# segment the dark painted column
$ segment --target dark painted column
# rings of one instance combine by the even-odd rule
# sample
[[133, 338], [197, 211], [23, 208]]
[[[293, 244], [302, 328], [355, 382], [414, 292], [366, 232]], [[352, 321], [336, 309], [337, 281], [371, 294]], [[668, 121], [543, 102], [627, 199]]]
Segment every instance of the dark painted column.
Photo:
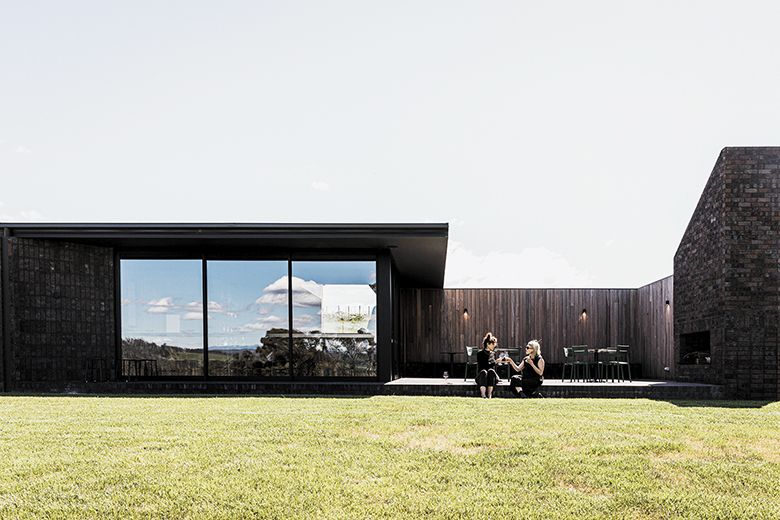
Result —
[[2, 388], [5, 393], [9, 388], [8, 356], [7, 351], [10, 347], [9, 321], [10, 303], [9, 298], [10, 282], [9, 269], [10, 271], [9, 246], [8, 239], [11, 231], [7, 228], [3, 228], [2, 239], [0, 246], [0, 315], [1, 313], [0, 332], [0, 376], [2, 376]]
[[383, 252], [377, 256], [377, 364], [377, 378], [382, 381], [392, 381], [392, 337], [393, 315], [392, 284], [392, 261], [389, 253]]

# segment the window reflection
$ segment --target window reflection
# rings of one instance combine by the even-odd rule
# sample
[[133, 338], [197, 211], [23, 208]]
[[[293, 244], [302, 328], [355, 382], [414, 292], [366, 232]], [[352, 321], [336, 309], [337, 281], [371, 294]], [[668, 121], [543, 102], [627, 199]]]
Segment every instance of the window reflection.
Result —
[[293, 261], [292, 293], [293, 313], [293, 358], [295, 375], [306, 377], [328, 376], [345, 377], [376, 377], [376, 267], [374, 261]]
[[120, 260], [121, 276], [120, 286], [121, 304], [122, 374], [126, 376], [203, 376], [202, 265], [200, 260]]
[[[205, 310], [208, 321], [208, 374], [218, 377], [376, 377], [376, 332], [377, 328], [376, 265], [375, 261], [293, 261], [293, 279], [288, 279], [289, 262], [285, 260], [211, 260], [206, 262], [208, 299]], [[122, 374], [126, 376], [204, 376], [204, 360], [202, 272], [202, 260], [124, 260], [120, 262]], [[289, 321], [290, 306], [293, 314], [292, 332]]]
[[207, 261], [208, 285], [209, 376], [259, 377], [289, 376], [288, 284], [287, 279], [288, 261]]

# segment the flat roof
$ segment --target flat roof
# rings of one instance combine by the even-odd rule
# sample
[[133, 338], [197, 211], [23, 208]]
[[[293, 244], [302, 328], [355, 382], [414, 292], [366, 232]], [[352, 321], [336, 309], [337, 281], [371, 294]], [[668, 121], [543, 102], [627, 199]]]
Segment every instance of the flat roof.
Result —
[[318, 224], [292, 223], [288, 224], [248, 223], [0, 223], [0, 227], [7, 229], [10, 237], [68, 241], [115, 248], [123, 252], [169, 253], [179, 251], [202, 251], [227, 254], [246, 254], [258, 250], [269, 253], [277, 252], [355, 253], [388, 250], [405, 285], [417, 287], [443, 287], [449, 227], [447, 223], [423, 224], [360, 224], [340, 223]]

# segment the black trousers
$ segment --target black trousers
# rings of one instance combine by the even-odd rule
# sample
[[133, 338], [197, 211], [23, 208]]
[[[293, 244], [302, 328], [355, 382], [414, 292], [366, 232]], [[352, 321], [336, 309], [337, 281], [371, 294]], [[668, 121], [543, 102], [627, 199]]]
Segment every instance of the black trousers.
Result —
[[487, 370], [481, 370], [477, 376], [476, 381], [478, 386], [482, 387], [483, 386], [485, 387], [496, 386], [496, 385], [500, 379], [497, 373], [494, 369], [489, 369]]
[[522, 395], [525, 397], [533, 397], [538, 396], [538, 391], [542, 384], [541, 379], [530, 379], [530, 378], [523, 380], [519, 374], [511, 377], [510, 385], [515, 392], [521, 391]]

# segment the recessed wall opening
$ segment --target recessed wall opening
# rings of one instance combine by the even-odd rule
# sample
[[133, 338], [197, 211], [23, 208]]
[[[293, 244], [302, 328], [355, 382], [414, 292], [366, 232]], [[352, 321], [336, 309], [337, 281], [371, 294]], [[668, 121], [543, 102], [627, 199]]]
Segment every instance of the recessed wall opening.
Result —
[[711, 364], [710, 331], [699, 331], [680, 335], [680, 364], [690, 365], [694, 364], [698, 365], [707, 364]]

